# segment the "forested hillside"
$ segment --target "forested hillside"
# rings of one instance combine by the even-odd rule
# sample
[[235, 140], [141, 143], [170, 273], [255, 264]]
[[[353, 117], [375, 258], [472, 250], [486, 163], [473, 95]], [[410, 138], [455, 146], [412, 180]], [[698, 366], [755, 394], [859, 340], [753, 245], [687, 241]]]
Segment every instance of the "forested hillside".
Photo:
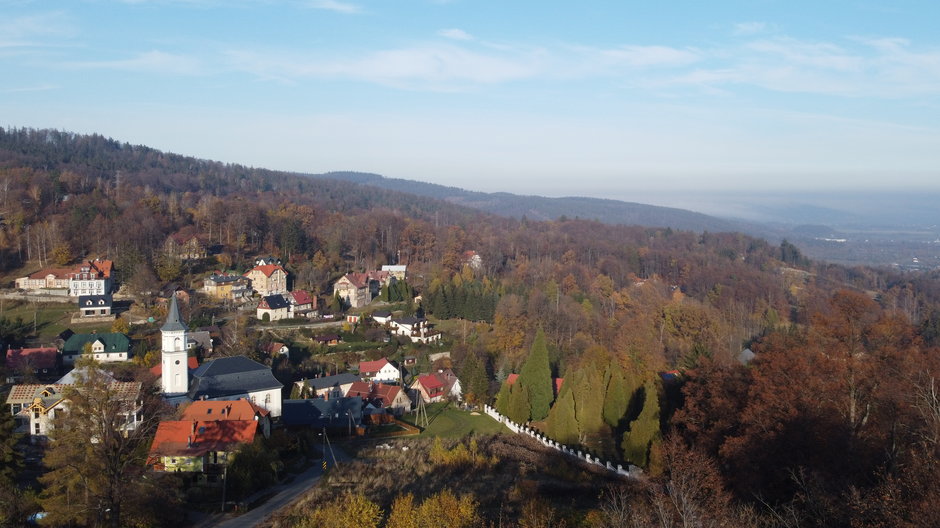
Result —
[[498, 215], [539, 220], [553, 220], [565, 217], [580, 218], [614, 224], [666, 227], [695, 231], [739, 231], [744, 227], [766, 233], [768, 228], [743, 224], [681, 209], [614, 200], [583, 197], [568, 197], [554, 198], [532, 195], [520, 195], [503, 192], [489, 193], [470, 191], [459, 188], [396, 178], [389, 178], [374, 174], [349, 172], [330, 172], [316, 177], [347, 181], [439, 199]]
[[[256, 255], [272, 254], [283, 259], [295, 285], [323, 294], [341, 273], [392, 263], [406, 264], [429, 317], [464, 320], [452, 356], [470, 401], [492, 402], [517, 421], [528, 421], [558, 440], [646, 468], [650, 488], [630, 495], [631, 508], [652, 515], [683, 487], [687, 503], [678, 515], [690, 526], [772, 525], [783, 526], [928, 526], [940, 497], [937, 451], [940, 434], [940, 399], [937, 395], [940, 288], [937, 275], [911, 275], [811, 263], [790, 244], [775, 245], [740, 234], [622, 226], [577, 219], [537, 221], [493, 216], [438, 200], [327, 179], [318, 179], [189, 158], [105, 139], [44, 130], [0, 130], [0, 261], [6, 274], [33, 271], [43, 265], [99, 256], [114, 259], [119, 278], [131, 291], [151, 282], [197, 279], [164, 261], [160, 249], [168, 235], [182, 231], [200, 234], [217, 247], [218, 267], [244, 269]], [[746, 367], [738, 358], [747, 346], [757, 355]], [[482, 266], [469, 267], [466, 252], [477, 252]], [[551, 378], [564, 378], [555, 396]], [[513, 385], [504, 382], [511, 373], [520, 374]]]

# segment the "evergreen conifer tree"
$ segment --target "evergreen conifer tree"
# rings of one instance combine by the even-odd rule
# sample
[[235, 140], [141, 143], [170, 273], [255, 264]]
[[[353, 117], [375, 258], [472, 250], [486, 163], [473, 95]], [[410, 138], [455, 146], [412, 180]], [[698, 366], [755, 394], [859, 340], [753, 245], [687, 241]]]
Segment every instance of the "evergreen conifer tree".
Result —
[[625, 459], [639, 466], [645, 467], [648, 465], [651, 446], [660, 439], [660, 407], [658, 394], [655, 385], [648, 381], [642, 388], [644, 400], [643, 408], [636, 420], [630, 423], [630, 430], [624, 434], [622, 446]]
[[464, 393], [467, 400], [471, 403], [488, 403], [489, 379], [487, 375], [485, 366], [477, 354], [471, 351], [467, 356], [459, 377], [463, 381]]
[[531, 418], [529, 401], [530, 397], [526, 386], [521, 384], [518, 379], [510, 390], [508, 406], [506, 415], [513, 421], [520, 424], [528, 422]]
[[503, 380], [495, 399], [495, 407], [498, 412], [504, 416], [508, 416], [509, 408], [509, 401], [511, 390], [511, 386], [507, 381]]
[[2, 412], [0, 418], [0, 487], [13, 487], [15, 478], [21, 469], [21, 460], [15, 448], [19, 437], [14, 433], [15, 427], [15, 423], [13, 415], [8, 412]]
[[620, 368], [616, 362], [612, 362], [608, 368], [606, 376], [607, 382], [605, 398], [604, 402], [603, 415], [605, 422], [612, 427], [616, 428], [625, 415], [628, 408], [630, 395], [633, 391], [633, 387], [628, 387]]
[[606, 429], [603, 418], [604, 399], [603, 382], [604, 375], [595, 362], [589, 362], [567, 379], [565, 383], [572, 382], [571, 387], [574, 396], [577, 421], [581, 437], [587, 437], [596, 439], [597, 435], [604, 433]]
[[571, 445], [575, 445], [579, 443], [579, 428], [576, 417], [575, 407], [574, 392], [567, 387], [563, 387], [554, 406], [552, 408], [548, 417], [546, 427], [548, 436], [564, 444]]
[[554, 398], [551, 371], [549, 363], [547, 346], [544, 331], [540, 328], [535, 337], [528, 357], [522, 367], [517, 383], [525, 387], [529, 402], [529, 413], [532, 420], [542, 420], [546, 418]]

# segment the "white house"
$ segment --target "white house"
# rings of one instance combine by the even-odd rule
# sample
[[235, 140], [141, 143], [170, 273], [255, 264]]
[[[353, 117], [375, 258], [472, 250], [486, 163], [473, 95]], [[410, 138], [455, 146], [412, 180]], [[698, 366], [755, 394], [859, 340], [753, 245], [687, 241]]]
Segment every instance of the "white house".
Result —
[[389, 323], [393, 335], [406, 336], [414, 343], [430, 343], [439, 342], [441, 338], [441, 333], [432, 330], [428, 324], [427, 320], [414, 317], [406, 317], [398, 319], [393, 319]]
[[380, 310], [372, 313], [371, 317], [376, 323], [381, 324], [387, 324], [392, 320], [392, 316], [391, 312], [384, 310]]
[[69, 275], [69, 295], [74, 297], [87, 296], [103, 296], [111, 293], [113, 282], [112, 276], [113, 266], [113, 262], [109, 260], [104, 260], [97, 259], [82, 263], [78, 269]]
[[392, 363], [385, 358], [379, 360], [363, 362], [359, 363], [359, 374], [363, 381], [371, 381], [379, 383], [397, 383], [400, 379], [400, 370]]
[[283, 295], [273, 294], [262, 298], [257, 307], [256, 311], [256, 315], [259, 320], [275, 321], [289, 318], [291, 304], [285, 299]]

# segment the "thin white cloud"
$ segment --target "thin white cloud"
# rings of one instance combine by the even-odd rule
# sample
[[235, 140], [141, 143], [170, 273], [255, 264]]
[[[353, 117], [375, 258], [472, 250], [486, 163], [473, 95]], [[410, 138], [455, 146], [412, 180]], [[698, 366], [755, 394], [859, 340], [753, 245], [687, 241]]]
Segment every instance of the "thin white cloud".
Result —
[[455, 28], [449, 29], [443, 29], [437, 32], [438, 35], [447, 38], [460, 41], [469, 41], [474, 39], [473, 36], [463, 30]]
[[748, 49], [755, 51], [765, 56], [776, 56], [783, 59], [783, 63], [789, 66], [800, 66], [848, 72], [858, 72], [864, 65], [864, 58], [855, 53], [850, 52], [835, 44], [824, 42], [807, 42], [789, 38], [779, 38], [779, 39], [755, 41], [747, 45]]
[[7, 19], [0, 19], [0, 47], [21, 47], [47, 45], [50, 38], [67, 38], [75, 35], [75, 28], [69, 18], [64, 12], [56, 11], [15, 17]]
[[767, 24], [763, 22], [751, 21], [750, 22], [746, 22], [735, 24], [733, 30], [733, 34], [739, 36], [748, 36], [762, 33], [767, 28]]
[[146, 73], [191, 76], [205, 73], [202, 63], [197, 58], [155, 50], [138, 54], [132, 58], [106, 61], [86, 61], [69, 63], [65, 66], [76, 69], [106, 69], [139, 73]]
[[39, 84], [41, 85], [27, 86], [23, 87], [9, 88], [0, 90], [0, 93], [8, 93], [6, 94], [20, 93], [35, 92], [52, 90], [58, 88], [57, 86], [50, 84]]
[[662, 87], [684, 85], [706, 88], [729, 88], [735, 85], [757, 86], [770, 91], [821, 94], [851, 97], [869, 97], [892, 98], [928, 95], [940, 95], [940, 49], [915, 49], [909, 40], [894, 38], [867, 39], [847, 38], [837, 44], [832, 42], [808, 41], [787, 37], [748, 41], [742, 46], [701, 52], [701, 63], [692, 71], [676, 73], [672, 71], [645, 79], [650, 85]]
[[311, 77], [340, 78], [350, 78], [383, 84], [411, 86], [415, 83], [422, 83], [424, 87], [434, 89], [454, 88], [458, 84], [491, 84], [531, 77], [538, 71], [537, 58], [533, 56], [524, 58], [516, 56], [502, 57], [480, 53], [452, 45], [434, 46], [430, 45], [377, 51], [357, 57], [292, 56], [287, 54], [263, 53], [252, 51], [233, 51], [228, 53], [229, 62], [234, 68], [252, 73], [262, 78], [277, 79], [293, 79]]
[[313, 8], [332, 11], [344, 14], [357, 14], [362, 12], [362, 7], [358, 5], [346, 2], [341, 2], [337, 0], [311, 0], [308, 5]]

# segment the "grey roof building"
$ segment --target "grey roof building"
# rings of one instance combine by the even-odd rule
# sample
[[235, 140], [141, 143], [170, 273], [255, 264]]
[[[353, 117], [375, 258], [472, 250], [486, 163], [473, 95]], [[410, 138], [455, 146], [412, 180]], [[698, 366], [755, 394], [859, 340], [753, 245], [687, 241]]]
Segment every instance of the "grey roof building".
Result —
[[307, 379], [306, 384], [314, 390], [320, 390], [350, 384], [361, 380], [360, 377], [352, 373], [345, 373], [317, 378]]
[[287, 426], [307, 426], [315, 428], [323, 428], [339, 430], [347, 429], [360, 426], [362, 417], [363, 401], [360, 396], [336, 398], [328, 400], [321, 399], [285, 400], [283, 406], [282, 422]]
[[208, 399], [236, 399], [240, 397], [248, 397], [252, 394], [275, 389], [279, 390], [284, 386], [274, 376], [270, 368], [243, 356], [234, 356], [215, 359], [205, 363], [193, 372], [191, 384], [188, 395], [191, 400]]

